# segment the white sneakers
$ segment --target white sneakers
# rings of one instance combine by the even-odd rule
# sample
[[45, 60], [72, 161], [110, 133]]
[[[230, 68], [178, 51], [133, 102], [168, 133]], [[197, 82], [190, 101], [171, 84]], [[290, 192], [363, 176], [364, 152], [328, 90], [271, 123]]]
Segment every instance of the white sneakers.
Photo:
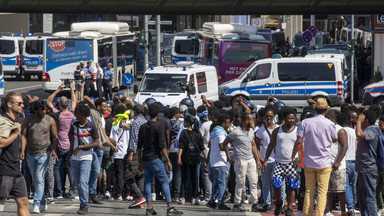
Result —
[[335, 216], [330, 212], [326, 212], [328, 213], [324, 214], [324, 216]]
[[384, 209], [380, 209], [377, 211], [377, 215], [380, 216], [384, 216]]
[[40, 207], [36, 205], [34, 206], [33, 207], [32, 213], [36, 214], [40, 214]]

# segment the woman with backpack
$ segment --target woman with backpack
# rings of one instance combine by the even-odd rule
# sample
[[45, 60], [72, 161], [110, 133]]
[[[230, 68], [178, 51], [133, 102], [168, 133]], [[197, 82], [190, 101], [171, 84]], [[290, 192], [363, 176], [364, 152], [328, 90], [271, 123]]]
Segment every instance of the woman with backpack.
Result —
[[[187, 180], [188, 172], [189, 171], [192, 188], [192, 199], [191, 201], [192, 205], [199, 205], [199, 201], [196, 200], [197, 194], [197, 166], [200, 161], [200, 153], [203, 153], [206, 162], [207, 161], [207, 157], [203, 143], [203, 138], [199, 130], [199, 123], [194, 117], [190, 116], [186, 116], [184, 120], [184, 127], [188, 129], [182, 130], [179, 141], [179, 146], [178, 163], [181, 167], [182, 182], [181, 187], [181, 197], [185, 197], [185, 188]], [[185, 204], [185, 199], [180, 197], [180, 204]]]

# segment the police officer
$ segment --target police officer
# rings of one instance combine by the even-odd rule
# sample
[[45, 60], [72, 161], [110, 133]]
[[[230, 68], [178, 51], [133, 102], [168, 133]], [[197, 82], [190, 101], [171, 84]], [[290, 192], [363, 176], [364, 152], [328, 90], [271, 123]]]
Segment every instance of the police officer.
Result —
[[112, 100], [112, 88], [111, 83], [113, 83], [114, 73], [113, 69], [112, 68], [112, 63], [108, 63], [107, 67], [104, 68], [103, 83], [104, 94], [105, 98], [107, 101]]
[[87, 65], [83, 70], [84, 70], [85, 80], [84, 94], [88, 96], [92, 96], [90, 94], [94, 92], [94, 88], [93, 79], [94, 74], [93, 70], [91, 66], [92, 66], [92, 62], [88, 60]]

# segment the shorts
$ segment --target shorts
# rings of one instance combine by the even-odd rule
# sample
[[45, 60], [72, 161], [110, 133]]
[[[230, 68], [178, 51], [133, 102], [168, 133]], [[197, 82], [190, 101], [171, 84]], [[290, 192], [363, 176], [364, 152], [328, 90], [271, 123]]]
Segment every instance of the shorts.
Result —
[[273, 178], [273, 188], [279, 188], [283, 186], [284, 180], [285, 178], [287, 188], [295, 189], [299, 189], [300, 187], [300, 178], [295, 166], [292, 162], [287, 164], [276, 162], [274, 166], [272, 178]]
[[329, 186], [328, 191], [331, 192], [336, 193], [340, 193], [345, 192], [346, 188], [346, 169], [338, 169], [340, 170], [332, 171], [331, 173], [329, 182]]
[[111, 160], [109, 160], [110, 153], [111, 149], [111, 147], [108, 147], [104, 146], [103, 151], [103, 158], [101, 166], [101, 173], [105, 170], [107, 174], [112, 174], [114, 173], [114, 169], [113, 158], [111, 155]]
[[0, 204], [4, 204], [5, 200], [10, 196], [14, 198], [25, 197], [27, 197], [27, 189], [25, 180], [23, 176], [17, 176], [19, 177], [13, 176], [2, 176], [2, 181], [0, 187]]

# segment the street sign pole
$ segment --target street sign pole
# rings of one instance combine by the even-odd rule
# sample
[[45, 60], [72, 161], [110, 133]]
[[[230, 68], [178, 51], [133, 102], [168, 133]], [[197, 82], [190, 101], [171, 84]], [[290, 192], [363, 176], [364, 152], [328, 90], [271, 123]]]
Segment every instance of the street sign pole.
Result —
[[351, 45], [352, 49], [351, 62], [351, 86], [351, 91], [350, 89], [351, 95], [351, 104], [354, 104], [354, 60], [355, 50], [354, 33], [354, 15], [352, 15], [351, 24]]
[[161, 28], [160, 30], [161, 22], [160, 24], [161, 20], [160, 15], [156, 15], [156, 64], [157, 66], [161, 66], [161, 59], [160, 61], [161, 56], [160, 52], [161, 44]]

